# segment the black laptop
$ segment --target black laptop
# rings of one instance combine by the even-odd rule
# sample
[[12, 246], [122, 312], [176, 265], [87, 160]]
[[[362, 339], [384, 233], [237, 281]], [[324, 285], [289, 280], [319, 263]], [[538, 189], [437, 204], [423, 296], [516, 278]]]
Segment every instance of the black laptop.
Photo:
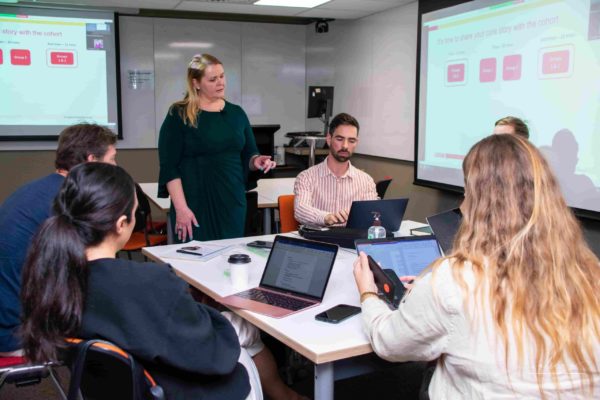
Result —
[[373, 200], [365, 201], [354, 201], [351, 207], [348, 220], [345, 227], [334, 227], [312, 228], [309, 226], [301, 226], [299, 230], [299, 234], [308, 239], [337, 244], [342, 247], [349, 248], [355, 248], [355, 240], [367, 238], [368, 229], [373, 223], [374, 217], [373, 212], [379, 212], [382, 225], [386, 230], [386, 235], [393, 238], [393, 233], [399, 230], [408, 201], [405, 197], [400, 199]]
[[430, 226], [444, 254], [448, 254], [452, 251], [454, 239], [462, 220], [462, 215], [459, 208], [455, 208], [426, 218], [427, 222]]
[[387, 232], [395, 232], [399, 230], [408, 202], [408, 198], [402, 198], [398, 199], [370, 200], [353, 202], [350, 210], [346, 228], [355, 229], [367, 229], [373, 225], [374, 216], [373, 213], [377, 211], [380, 215], [380, 221]]

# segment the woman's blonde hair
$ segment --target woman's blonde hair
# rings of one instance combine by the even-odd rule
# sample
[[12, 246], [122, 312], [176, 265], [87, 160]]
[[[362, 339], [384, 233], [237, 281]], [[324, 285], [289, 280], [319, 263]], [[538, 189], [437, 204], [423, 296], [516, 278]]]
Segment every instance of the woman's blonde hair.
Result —
[[557, 366], [561, 363], [570, 374], [572, 369], [567, 367], [569, 360], [576, 365], [578, 374], [583, 374], [589, 383], [589, 391], [593, 391], [593, 374], [599, 373], [594, 349], [600, 338], [600, 262], [586, 244], [578, 222], [564, 201], [558, 184], [547, 163], [538, 150], [526, 140], [516, 135], [492, 135], [477, 143], [468, 153], [463, 164], [465, 180], [465, 198], [461, 207], [463, 220], [456, 237], [452, 254], [453, 275], [466, 292], [467, 286], [461, 272], [466, 262], [470, 262], [476, 277], [476, 297], [487, 293], [489, 298], [475, 304], [490, 304], [491, 318], [504, 344], [506, 367], [509, 359], [509, 343], [514, 344], [518, 364], [523, 365], [525, 351], [533, 353], [541, 397], [545, 397], [542, 387], [542, 375], [547, 367], [558, 390]]
[[204, 75], [207, 67], [213, 65], [222, 65], [222, 62], [214, 56], [207, 54], [194, 55], [188, 66], [187, 70], [186, 89], [186, 94], [183, 100], [175, 102], [171, 107], [170, 113], [177, 107], [184, 124], [196, 127], [197, 125], [197, 115], [200, 109], [198, 105], [198, 94], [193, 81], [194, 79], [199, 82]]

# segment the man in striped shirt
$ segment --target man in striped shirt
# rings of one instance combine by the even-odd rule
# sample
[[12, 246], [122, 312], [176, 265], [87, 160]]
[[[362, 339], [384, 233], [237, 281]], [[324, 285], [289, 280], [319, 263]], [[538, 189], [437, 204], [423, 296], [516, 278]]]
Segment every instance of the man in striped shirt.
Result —
[[358, 143], [359, 124], [357, 120], [349, 114], [342, 113], [335, 116], [331, 121], [326, 139], [330, 153], [323, 162], [300, 173], [296, 179], [294, 188], [295, 200], [294, 208], [296, 220], [301, 224], [317, 226], [342, 226], [346, 224], [352, 202], [358, 200], [374, 200], [378, 198], [374, 181], [368, 174], [353, 167], [349, 161]]

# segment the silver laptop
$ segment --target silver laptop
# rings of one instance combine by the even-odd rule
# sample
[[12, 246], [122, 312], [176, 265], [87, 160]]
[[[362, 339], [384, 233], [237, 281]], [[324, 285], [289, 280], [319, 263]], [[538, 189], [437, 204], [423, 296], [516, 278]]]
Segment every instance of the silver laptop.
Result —
[[311, 241], [285, 236], [276, 236], [260, 282], [258, 287], [241, 292], [223, 298], [219, 301], [226, 305], [249, 310], [276, 318], [280, 318], [320, 304], [323, 298], [333, 267], [339, 246], [326, 243]]

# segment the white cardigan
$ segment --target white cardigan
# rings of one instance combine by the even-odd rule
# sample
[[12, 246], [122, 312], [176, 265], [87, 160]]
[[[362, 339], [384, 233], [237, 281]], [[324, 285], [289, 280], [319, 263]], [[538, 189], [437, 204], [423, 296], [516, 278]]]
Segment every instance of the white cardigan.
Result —
[[[418, 281], [402, 301], [398, 310], [392, 312], [382, 300], [372, 297], [364, 301], [362, 306], [364, 327], [374, 350], [381, 357], [390, 361], [427, 361], [439, 359], [429, 389], [429, 395], [432, 400], [480, 399], [540, 399], [532, 355], [525, 349], [525, 362], [521, 371], [513, 352], [508, 363], [508, 375], [504, 359], [504, 347], [488, 315], [484, 316], [479, 312], [472, 322], [465, 310], [461, 289], [453, 278], [449, 262], [447, 259], [439, 268], [433, 281], [431, 272]], [[582, 393], [580, 389], [582, 381], [581, 376], [576, 373], [568, 375], [560, 364], [558, 369], [561, 399], [600, 399], [600, 376], [597, 369], [593, 377], [594, 393]], [[541, 382], [548, 399], [558, 399], [557, 391], [548, 372]], [[469, 298], [473, 299], [473, 286], [474, 278], [470, 268], [465, 268], [463, 275], [469, 286]], [[595, 359], [600, 363], [600, 343], [595, 343]], [[468, 306], [471, 311], [475, 303], [471, 301]]]

